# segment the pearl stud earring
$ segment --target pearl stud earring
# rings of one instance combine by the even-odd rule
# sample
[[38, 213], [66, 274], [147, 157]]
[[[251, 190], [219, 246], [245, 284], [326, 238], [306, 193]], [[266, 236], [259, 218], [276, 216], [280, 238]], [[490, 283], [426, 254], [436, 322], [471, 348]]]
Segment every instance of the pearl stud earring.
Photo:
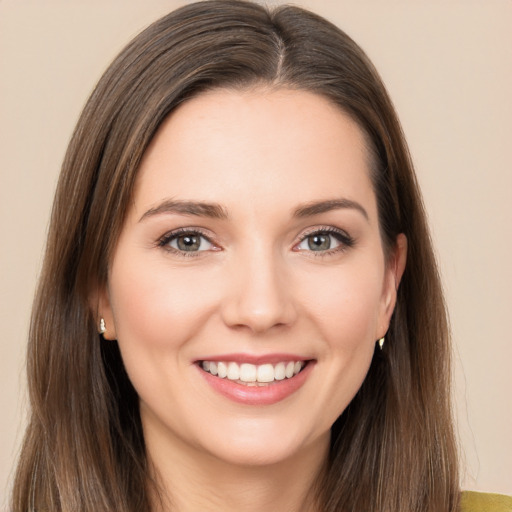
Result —
[[106, 331], [106, 326], [105, 321], [103, 317], [100, 318], [99, 329], [99, 333], [103, 335]]

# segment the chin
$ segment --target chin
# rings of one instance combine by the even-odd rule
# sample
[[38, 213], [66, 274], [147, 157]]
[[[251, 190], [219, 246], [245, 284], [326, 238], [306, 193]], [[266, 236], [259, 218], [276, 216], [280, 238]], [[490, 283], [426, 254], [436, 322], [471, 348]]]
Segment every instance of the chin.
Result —
[[327, 432], [315, 436], [303, 430], [290, 428], [290, 424], [285, 426], [279, 425], [272, 426], [259, 423], [260, 424], [233, 432], [228, 433], [224, 431], [218, 435], [212, 434], [207, 446], [203, 447], [214, 457], [232, 465], [261, 467], [275, 465], [292, 461], [298, 454], [303, 455], [307, 451], [313, 448], [317, 449], [319, 444], [325, 443], [328, 447], [330, 436], [330, 428]]

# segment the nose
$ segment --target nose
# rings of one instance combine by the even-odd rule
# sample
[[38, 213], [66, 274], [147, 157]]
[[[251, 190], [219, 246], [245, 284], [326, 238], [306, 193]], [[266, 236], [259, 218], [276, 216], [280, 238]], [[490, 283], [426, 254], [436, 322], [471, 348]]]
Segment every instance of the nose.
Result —
[[293, 288], [285, 264], [269, 250], [257, 250], [253, 248], [250, 255], [238, 258], [236, 262], [230, 266], [228, 281], [228, 292], [223, 303], [222, 314], [225, 324], [232, 328], [246, 329], [255, 334], [264, 333], [274, 328], [288, 326], [294, 323], [297, 317], [297, 309], [293, 294]]

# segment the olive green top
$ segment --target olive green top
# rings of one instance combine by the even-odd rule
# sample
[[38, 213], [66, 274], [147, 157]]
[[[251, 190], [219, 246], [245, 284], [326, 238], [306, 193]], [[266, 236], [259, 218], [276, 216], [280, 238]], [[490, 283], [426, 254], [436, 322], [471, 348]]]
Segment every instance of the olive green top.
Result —
[[495, 494], [467, 491], [462, 493], [461, 500], [461, 512], [512, 512], [512, 497], [503, 495]]

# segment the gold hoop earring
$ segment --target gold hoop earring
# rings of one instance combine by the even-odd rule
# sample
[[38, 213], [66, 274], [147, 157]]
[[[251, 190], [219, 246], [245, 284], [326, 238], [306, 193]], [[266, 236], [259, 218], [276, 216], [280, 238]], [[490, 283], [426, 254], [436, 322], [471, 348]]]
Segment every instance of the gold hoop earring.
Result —
[[99, 332], [102, 336], [106, 331], [106, 326], [105, 321], [103, 317], [100, 318], [99, 328]]
[[378, 343], [381, 351], [383, 348], [383, 346], [385, 341], [385, 337], [382, 337], [382, 338], [378, 340]]

